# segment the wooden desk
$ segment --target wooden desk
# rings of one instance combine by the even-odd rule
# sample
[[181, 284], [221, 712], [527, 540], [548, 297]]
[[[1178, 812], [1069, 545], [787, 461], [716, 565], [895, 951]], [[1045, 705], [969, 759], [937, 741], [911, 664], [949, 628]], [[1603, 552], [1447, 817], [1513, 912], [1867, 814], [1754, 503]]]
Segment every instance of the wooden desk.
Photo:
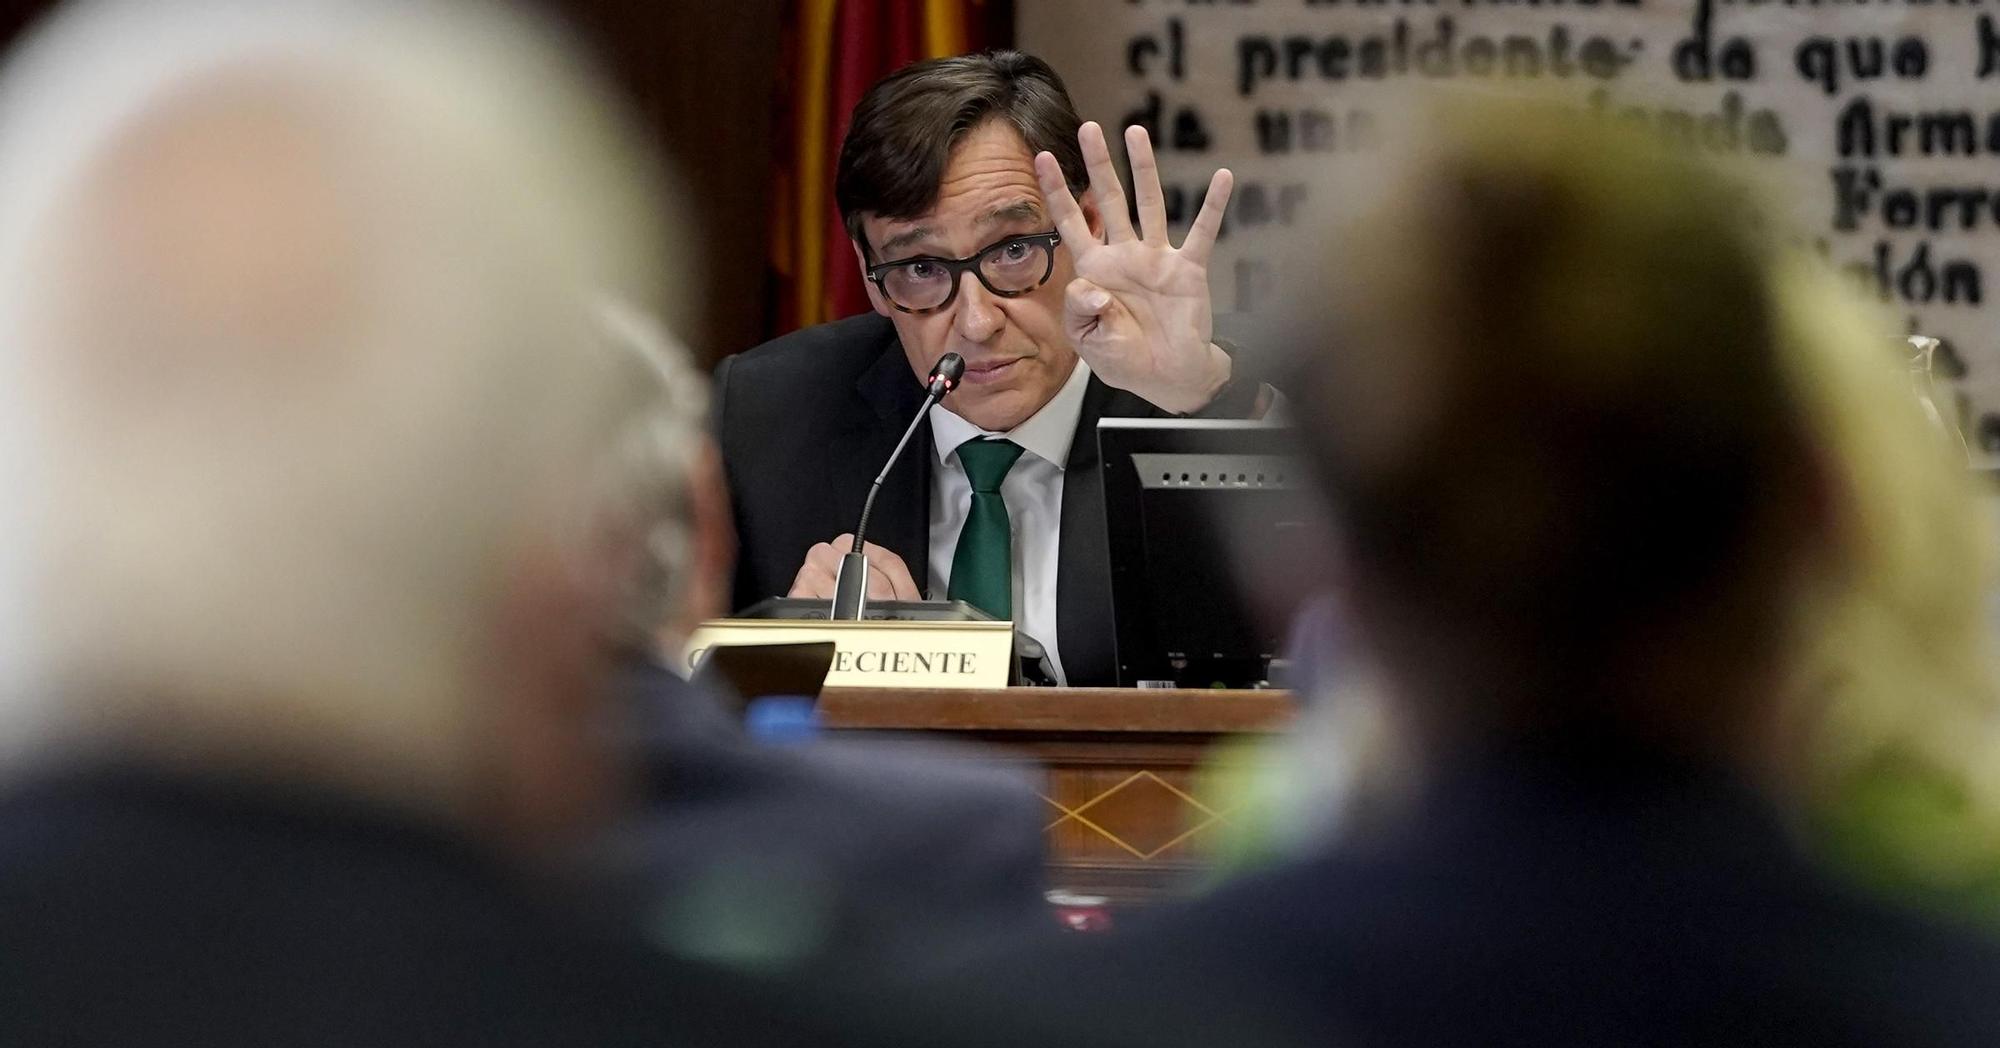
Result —
[[1290, 694], [1276, 691], [1237, 691], [1019, 688], [987, 691], [947, 690], [827, 689], [819, 705], [823, 725], [836, 731], [915, 733], [989, 745], [967, 759], [1030, 762], [1049, 810], [1050, 886], [1131, 903], [1180, 892], [1203, 867], [1204, 838], [1230, 818], [1225, 801], [1208, 794], [1194, 773], [1214, 743], [1232, 735], [1271, 733], [1282, 729], [1292, 716]]

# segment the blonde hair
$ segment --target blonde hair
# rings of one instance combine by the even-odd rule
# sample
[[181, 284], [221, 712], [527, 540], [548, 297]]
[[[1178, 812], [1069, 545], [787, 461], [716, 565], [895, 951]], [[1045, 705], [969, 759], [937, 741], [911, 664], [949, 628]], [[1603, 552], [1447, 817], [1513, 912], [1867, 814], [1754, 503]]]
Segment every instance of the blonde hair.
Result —
[[[1817, 609], [1795, 685], [1809, 704], [1805, 784], [1812, 808], [1835, 849], [1870, 873], [1921, 891], [1940, 891], [2000, 872], [2000, 682], [1996, 682], [1991, 613], [1994, 577], [1993, 523], [1964, 460], [1962, 444], [1926, 414], [1894, 352], [1891, 326], [1813, 259], [1787, 260], [1777, 281], [1782, 349], [1800, 387], [1842, 498], [1844, 575]], [[1885, 790], [1903, 795], [1884, 810]]]

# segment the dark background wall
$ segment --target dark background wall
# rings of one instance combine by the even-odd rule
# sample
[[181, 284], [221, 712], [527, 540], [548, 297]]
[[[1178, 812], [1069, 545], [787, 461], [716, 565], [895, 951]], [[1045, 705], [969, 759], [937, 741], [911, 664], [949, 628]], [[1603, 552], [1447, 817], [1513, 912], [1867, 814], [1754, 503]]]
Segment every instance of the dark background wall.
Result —
[[[698, 282], [691, 314], [677, 322], [678, 331], [703, 363], [761, 341], [766, 323], [767, 200], [773, 160], [775, 101], [784, 0], [729, 0], [725, 3], [672, 0], [551, 0], [540, 5], [569, 21], [610, 70], [676, 167], [689, 197], [682, 210], [692, 226], [691, 261]], [[0, 0], [0, 41], [11, 43], [22, 27], [55, 4], [46, 0]]]
[[611, 69], [675, 163], [689, 196], [683, 215], [692, 223], [694, 267], [700, 286], [681, 332], [700, 361], [708, 363], [763, 340], [767, 314], [768, 203], [775, 144], [776, 92], [784, 0], [729, 0], [725, 3], [672, 0], [563, 0], [543, 5], [569, 19]]

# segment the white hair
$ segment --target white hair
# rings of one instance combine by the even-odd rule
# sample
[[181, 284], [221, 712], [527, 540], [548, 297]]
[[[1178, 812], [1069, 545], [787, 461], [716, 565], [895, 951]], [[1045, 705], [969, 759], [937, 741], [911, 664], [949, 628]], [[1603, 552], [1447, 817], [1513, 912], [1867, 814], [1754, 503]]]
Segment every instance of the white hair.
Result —
[[[632, 537], [633, 561], [612, 584], [621, 594], [621, 621], [613, 625], [612, 643], [636, 652], [651, 652], [663, 627], [679, 609], [692, 573], [694, 510], [689, 486], [697, 455], [707, 442], [708, 394], [706, 378], [694, 370], [684, 348], [647, 315], [621, 302], [606, 300], [599, 309], [599, 328], [610, 351], [624, 356], [640, 374], [634, 379], [647, 400], [615, 436], [600, 464], [601, 474], [590, 502], [595, 523]], [[588, 549], [588, 543], [571, 543], [573, 548]]]
[[604, 352], [599, 301], [652, 302], [666, 286], [658, 177], [596, 85], [551, 32], [515, 13], [447, 3], [132, 2], [74, 5], [31, 38], [0, 77], [0, 389], [14, 390], [0, 444], [11, 507], [1, 521], [0, 758], [15, 760], [97, 744], [201, 757], [213, 750], [311, 766], [401, 794], [450, 796], [482, 730], [480, 693], [503, 660], [492, 617], [525, 557], [576, 513], [594, 463], [656, 394], [628, 356]]

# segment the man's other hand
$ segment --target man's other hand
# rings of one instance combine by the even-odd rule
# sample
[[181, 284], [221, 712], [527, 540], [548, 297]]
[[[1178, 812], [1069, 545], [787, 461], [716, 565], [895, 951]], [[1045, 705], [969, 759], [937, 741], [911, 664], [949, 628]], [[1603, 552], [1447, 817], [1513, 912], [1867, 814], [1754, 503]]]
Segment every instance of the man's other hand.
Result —
[[1234, 181], [1227, 168], [1215, 172], [1202, 207], [1179, 249], [1171, 245], [1157, 164], [1146, 130], [1134, 125], [1125, 133], [1140, 224], [1135, 233], [1101, 127], [1086, 121], [1078, 133], [1103, 236], [1092, 234], [1084, 212], [1070, 193], [1057, 160], [1046, 151], [1035, 158], [1036, 172], [1057, 228], [1073, 258], [1077, 277], [1066, 289], [1064, 327], [1078, 352], [1105, 383], [1131, 392], [1168, 411], [1186, 413], [1203, 408], [1227, 382], [1232, 368], [1228, 355], [1212, 343], [1213, 314], [1207, 267]]
[[[853, 547], [853, 535], [845, 532], [829, 542], [815, 544], [810, 548], [789, 592], [790, 597], [830, 599], [834, 596], [841, 559]], [[907, 567], [898, 555], [884, 547], [871, 543], [864, 543], [864, 552], [868, 562], [867, 597], [872, 600], [916, 601], [923, 599]]]

